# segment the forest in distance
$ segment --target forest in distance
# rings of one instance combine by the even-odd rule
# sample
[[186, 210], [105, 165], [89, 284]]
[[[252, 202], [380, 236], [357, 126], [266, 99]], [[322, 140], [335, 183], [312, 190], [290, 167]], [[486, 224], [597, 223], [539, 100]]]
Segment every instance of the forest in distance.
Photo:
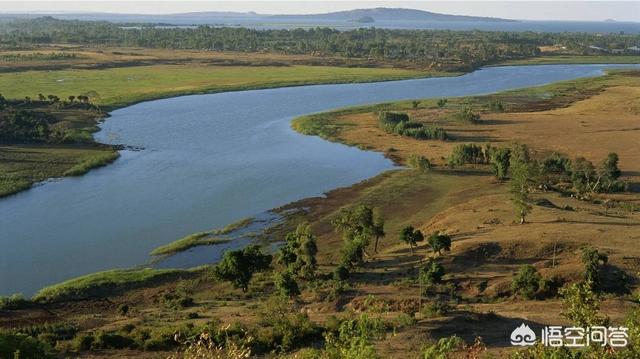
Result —
[[259, 30], [244, 28], [201, 26], [194, 28], [158, 28], [153, 26], [125, 27], [113, 23], [66, 20], [45, 17], [41, 18], [0, 22], [0, 46], [7, 48], [44, 43], [84, 44], [94, 46], [124, 46], [221, 51], [258, 52], [272, 52], [288, 54], [312, 54], [320, 56], [340, 56], [350, 58], [366, 58], [399, 63], [405, 62], [429, 67], [463, 71], [483, 65], [511, 59], [519, 59], [539, 56], [543, 47], [554, 47], [561, 53], [582, 55], [610, 53], [623, 55], [638, 53], [639, 34], [630, 34], [548, 33], [523, 32], [424, 30], [398, 30], [367, 28], [343, 31], [327, 28], [319, 28], [284, 30]]

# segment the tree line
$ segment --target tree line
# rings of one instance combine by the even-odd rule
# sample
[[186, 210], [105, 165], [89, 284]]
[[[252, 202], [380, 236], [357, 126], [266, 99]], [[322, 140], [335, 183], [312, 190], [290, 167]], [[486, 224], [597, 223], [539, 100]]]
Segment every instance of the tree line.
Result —
[[459, 70], [508, 59], [524, 58], [540, 55], [540, 46], [559, 45], [574, 53], [585, 54], [595, 51], [588, 46], [604, 48], [627, 48], [640, 43], [640, 35], [612, 34], [475, 31], [429, 30], [405, 30], [366, 28], [343, 31], [327, 28], [258, 30], [246, 28], [200, 26], [193, 28], [160, 28], [152, 26], [126, 27], [107, 22], [68, 20], [59, 20], [52, 17], [43, 17], [35, 19], [24, 19], [0, 23], [0, 45], [13, 47], [47, 43], [66, 43], [99, 46], [127, 46], [174, 49], [195, 49], [217, 51], [263, 52], [263, 51], [290, 54], [309, 54], [410, 62], [428, 66]]

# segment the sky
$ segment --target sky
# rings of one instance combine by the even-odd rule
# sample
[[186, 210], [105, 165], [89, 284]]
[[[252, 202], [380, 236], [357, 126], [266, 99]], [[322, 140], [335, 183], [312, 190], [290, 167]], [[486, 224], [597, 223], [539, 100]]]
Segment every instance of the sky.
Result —
[[569, 20], [600, 21], [608, 19], [640, 22], [640, 1], [467, 1], [341, 1], [337, 0], [319, 1], [165, 1], [159, 0], [125, 1], [120, 0], [106, 1], [87, 0], [81, 1], [66, 1], [62, 0], [44, 1], [25, 0], [21, 1], [10, 1], [0, 0], [0, 12], [7, 13], [87, 12], [133, 13], [140, 14], [166, 14], [186, 12], [217, 11], [234, 11], [245, 12], [252, 11], [265, 14], [299, 14], [320, 13], [361, 8], [384, 7], [397, 7], [418, 9], [448, 14], [496, 17], [527, 20]]

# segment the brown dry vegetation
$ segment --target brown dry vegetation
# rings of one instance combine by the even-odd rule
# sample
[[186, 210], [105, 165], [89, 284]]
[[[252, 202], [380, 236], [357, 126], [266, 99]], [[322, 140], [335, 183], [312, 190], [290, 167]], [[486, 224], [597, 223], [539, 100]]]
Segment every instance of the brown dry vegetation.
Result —
[[232, 66], [279, 66], [302, 65], [370, 67], [408, 68], [425, 70], [409, 62], [404, 63], [400, 62], [388, 63], [381, 61], [330, 56], [298, 55], [291, 55], [272, 53], [250, 53], [226, 51], [225, 52], [190, 50], [119, 47], [92, 47], [77, 45], [44, 45], [25, 50], [8, 50], [0, 51], [0, 56], [4, 55], [61, 54], [75, 55], [75, 58], [70, 58], [58, 60], [40, 60], [36, 58], [28, 61], [4, 61], [0, 59], [0, 72], [10, 72], [32, 70], [85, 69], [93, 69], [149, 65], [172, 64]]
[[[421, 318], [414, 324], [396, 330], [375, 345], [382, 357], [401, 358], [416, 357], [423, 343], [455, 334], [470, 342], [479, 335], [488, 346], [488, 352], [500, 357], [513, 349], [508, 342], [509, 333], [523, 321], [536, 325], [569, 325], [561, 316], [562, 304], [560, 299], [524, 300], [511, 293], [510, 284], [516, 271], [524, 264], [534, 265], [544, 277], [556, 276], [566, 283], [583, 278], [580, 248], [591, 245], [609, 256], [606, 276], [622, 271], [631, 277], [632, 294], [637, 290], [640, 259], [640, 215], [633, 205], [640, 203], [640, 195], [636, 192], [609, 195], [621, 204], [605, 212], [602, 205], [540, 189], [531, 196], [542, 205], [535, 205], [526, 225], [516, 224], [507, 184], [497, 180], [482, 166], [451, 169], [444, 166], [444, 159], [456, 144], [469, 142], [503, 144], [516, 141], [528, 144], [538, 157], [557, 150], [571, 157], [584, 156], [597, 163], [609, 152], [618, 152], [624, 180], [638, 182], [640, 175], [640, 148], [638, 122], [640, 118], [640, 78], [629, 72], [605, 77], [597, 91], [589, 90], [559, 102], [527, 102], [534, 108], [528, 108], [514, 96], [500, 97], [519, 112], [492, 113], [484, 110], [481, 124], [462, 124], [449, 121], [447, 115], [455, 111], [455, 106], [438, 109], [426, 101], [416, 110], [407, 110], [414, 119], [444, 127], [454, 138], [450, 141], [420, 141], [385, 133], [377, 127], [376, 115], [372, 111], [342, 114], [329, 123], [339, 129], [332, 139], [386, 153], [400, 163], [404, 163], [410, 154], [422, 154], [439, 166], [427, 173], [408, 170], [390, 171], [351, 187], [334, 190], [325, 197], [311, 198], [286, 206], [282, 210], [298, 209], [283, 226], [270, 235], [277, 238], [301, 221], [309, 221], [318, 239], [318, 259], [321, 272], [329, 273], [338, 263], [342, 240], [329, 223], [341, 208], [365, 204], [379, 209], [386, 220], [386, 237], [382, 239], [378, 253], [369, 248], [366, 264], [351, 275], [349, 289], [336, 300], [325, 300], [321, 290], [306, 288], [298, 301], [298, 309], [307, 313], [313, 321], [324, 322], [333, 315], [347, 316], [352, 312], [382, 308], [383, 317], [392, 321], [402, 313], [414, 314], [418, 307], [418, 286], [409, 280], [416, 278], [418, 266], [428, 257], [435, 256], [423, 242], [412, 252], [397, 239], [402, 226], [412, 225], [426, 233], [441, 229], [452, 236], [452, 251], [441, 258], [446, 271], [445, 284], [453, 291], [440, 297], [450, 299], [453, 307], [447, 315]], [[84, 330], [115, 330], [127, 324], [150, 327], [189, 322], [199, 324], [215, 319], [225, 322], [254, 323], [264, 297], [273, 290], [269, 274], [260, 274], [253, 281], [248, 294], [204, 275], [197, 279], [133, 290], [106, 300], [97, 299], [47, 305], [3, 314], [0, 326], [51, 321], [74, 321]], [[629, 311], [639, 306], [630, 295], [610, 292], [600, 308], [619, 326]], [[195, 302], [194, 306], [177, 310], [164, 307], [159, 299], [179, 286], [187, 287]], [[131, 355], [155, 357], [157, 353], [124, 351], [100, 353], [105, 357]], [[126, 317], [117, 315], [116, 307], [124, 302], [133, 308]], [[184, 319], [187, 312], [199, 313], [199, 319]]]

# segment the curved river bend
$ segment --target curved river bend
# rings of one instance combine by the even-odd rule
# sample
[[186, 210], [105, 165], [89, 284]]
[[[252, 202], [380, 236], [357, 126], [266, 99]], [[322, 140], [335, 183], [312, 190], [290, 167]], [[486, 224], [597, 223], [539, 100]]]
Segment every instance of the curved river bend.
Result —
[[460, 77], [421, 79], [391, 82], [337, 85], [323, 85], [188, 96], [145, 102], [115, 111], [95, 136], [99, 141], [141, 147], [143, 151], [123, 151], [121, 158], [111, 165], [78, 178], [67, 178], [51, 182], [0, 201], [0, 295], [20, 292], [29, 295], [41, 287], [77, 276], [111, 268], [136, 266], [149, 260], [149, 253], [153, 248], [194, 232], [208, 230], [306, 197], [319, 195], [334, 188], [349, 185], [378, 174], [394, 165], [381, 155], [295, 133], [288, 125], [295, 116], [347, 106], [404, 99], [474, 95], [602, 74], [603, 65], [553, 65], [486, 68]]

